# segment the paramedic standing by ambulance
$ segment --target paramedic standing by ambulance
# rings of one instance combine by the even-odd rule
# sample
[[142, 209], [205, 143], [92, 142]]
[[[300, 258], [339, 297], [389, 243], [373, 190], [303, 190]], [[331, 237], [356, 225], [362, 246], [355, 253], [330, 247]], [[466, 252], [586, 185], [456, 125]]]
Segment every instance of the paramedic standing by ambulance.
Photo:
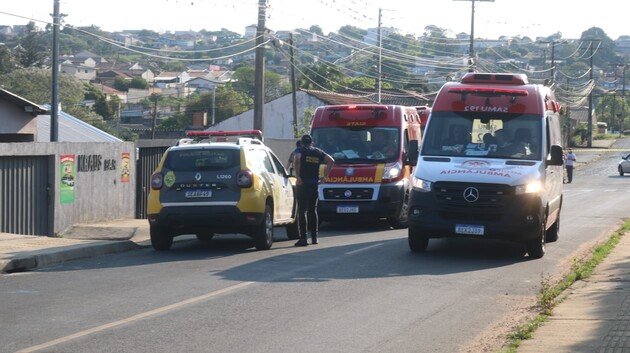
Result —
[[[334, 159], [321, 149], [312, 146], [313, 141], [311, 135], [304, 135], [301, 139], [301, 143], [302, 147], [296, 151], [294, 158], [294, 164], [297, 188], [298, 219], [299, 227], [299, 239], [295, 246], [307, 246], [307, 228], [310, 233], [312, 244], [317, 244], [318, 224], [317, 204], [318, 200], [318, 185], [326, 180], [333, 166]], [[320, 164], [326, 163], [323, 175], [320, 178]]]

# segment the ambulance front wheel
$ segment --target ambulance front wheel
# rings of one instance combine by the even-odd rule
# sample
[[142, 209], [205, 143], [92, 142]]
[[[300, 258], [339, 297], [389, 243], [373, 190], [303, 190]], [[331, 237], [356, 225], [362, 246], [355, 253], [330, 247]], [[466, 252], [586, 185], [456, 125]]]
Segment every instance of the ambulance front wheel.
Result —
[[420, 231], [415, 228], [411, 226], [408, 229], [408, 241], [411, 252], [424, 252], [427, 250], [429, 239], [427, 236], [422, 235]]

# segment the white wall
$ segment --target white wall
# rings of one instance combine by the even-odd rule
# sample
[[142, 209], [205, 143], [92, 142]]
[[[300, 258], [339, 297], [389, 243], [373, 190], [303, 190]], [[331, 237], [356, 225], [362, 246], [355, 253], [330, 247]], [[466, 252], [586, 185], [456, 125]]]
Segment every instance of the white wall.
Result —
[[[269, 138], [276, 139], [295, 139], [293, 127], [293, 118], [292, 95], [288, 94], [264, 105], [263, 120], [263, 135], [265, 139]], [[253, 110], [251, 110], [223, 121], [206, 130], [213, 131], [249, 130], [253, 129]], [[319, 106], [325, 105], [324, 102], [305, 92], [300, 91], [296, 93], [298, 126], [301, 126], [304, 110], [308, 108], [314, 109]]]

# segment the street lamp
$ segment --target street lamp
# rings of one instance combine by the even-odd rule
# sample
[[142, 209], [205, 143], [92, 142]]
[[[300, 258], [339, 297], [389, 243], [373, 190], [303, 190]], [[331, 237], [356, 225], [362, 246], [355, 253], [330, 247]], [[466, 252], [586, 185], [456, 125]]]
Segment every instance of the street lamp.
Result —
[[494, 2], [494, 0], [453, 0], [456, 1], [471, 1], [471, 30], [470, 34], [469, 57], [469, 63], [471, 70], [469, 71], [473, 71], [472, 68], [474, 68], [474, 23], [475, 3], [476, 1], [485, 2]]

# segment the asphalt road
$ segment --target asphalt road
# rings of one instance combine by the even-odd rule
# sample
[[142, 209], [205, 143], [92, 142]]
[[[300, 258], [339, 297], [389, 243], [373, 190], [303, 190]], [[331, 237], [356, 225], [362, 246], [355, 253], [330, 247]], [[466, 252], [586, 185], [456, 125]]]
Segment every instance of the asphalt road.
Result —
[[495, 350], [503, 331], [528, 316], [543, 277], [559, 275], [568, 269], [574, 256], [580, 256], [618, 227], [630, 212], [628, 205], [630, 176], [619, 177], [615, 168], [621, 152], [604, 152], [599, 160], [577, 170], [572, 184], [565, 185], [565, 199], [559, 241], [548, 245], [546, 256], [539, 260], [529, 260], [522, 246], [509, 243], [467, 240], [431, 240], [427, 254], [412, 254], [407, 247], [406, 230], [390, 230], [385, 223], [323, 224], [320, 245], [296, 248], [280, 234], [271, 251], [255, 251], [249, 239], [243, 236], [223, 236], [205, 244], [194, 241], [175, 244], [171, 252], [156, 252], [146, 249], [76, 261], [31, 272], [0, 276], [0, 352], [410, 352], [477, 352], [489, 347]]

